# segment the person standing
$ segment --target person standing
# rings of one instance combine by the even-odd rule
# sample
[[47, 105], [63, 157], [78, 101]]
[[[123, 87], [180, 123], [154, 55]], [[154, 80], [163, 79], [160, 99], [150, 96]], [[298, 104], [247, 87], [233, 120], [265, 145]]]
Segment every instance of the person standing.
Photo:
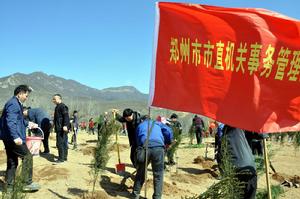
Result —
[[36, 108], [24, 107], [23, 109], [23, 113], [26, 118], [28, 118], [29, 121], [37, 123], [38, 125], [42, 130], [44, 134], [44, 139], [42, 140], [44, 148], [44, 154], [48, 154], [50, 152], [49, 145], [49, 141], [48, 141], [50, 133], [51, 125], [51, 123], [48, 115], [44, 110], [40, 108]]
[[137, 147], [136, 140], [136, 130], [137, 126], [141, 123], [141, 115], [137, 112], [129, 108], [125, 108], [123, 112], [123, 116], [119, 115], [117, 110], [115, 109], [113, 109], [113, 113], [115, 114], [116, 112], [116, 118], [119, 122], [124, 123], [126, 123], [127, 130], [130, 147], [131, 147], [130, 156], [131, 161], [134, 167], [136, 167], [135, 160], [135, 152]]
[[171, 165], [175, 165], [174, 156], [176, 149], [180, 143], [181, 139], [182, 130], [182, 126], [180, 122], [178, 120], [178, 115], [174, 113], [170, 116], [169, 124], [171, 128], [172, 127], [174, 138], [175, 141], [176, 139], [176, 148], [174, 144], [173, 147], [172, 147], [168, 149], [166, 154], [168, 159], [168, 164]]
[[61, 162], [67, 161], [68, 151], [68, 135], [70, 124], [69, 113], [68, 108], [62, 101], [62, 96], [59, 94], [55, 94], [52, 100], [55, 105], [56, 105], [54, 115], [54, 121], [56, 136], [56, 144], [58, 151], [58, 156], [59, 156], [56, 162], [59, 163], [63, 163]]
[[146, 164], [146, 158], [142, 156], [144, 152], [138, 153], [137, 152], [136, 163], [137, 172], [132, 194], [133, 198], [137, 199], [140, 198], [140, 192], [142, 187], [145, 180], [145, 166], [151, 162], [152, 169], [153, 173], [154, 192], [152, 198], [154, 199], [158, 199], [162, 198], [163, 181], [164, 169], [164, 156], [165, 146], [171, 144], [173, 139], [173, 133], [171, 128], [161, 122], [150, 120], [152, 119], [147, 119], [138, 125], [136, 132], [136, 142], [138, 150], [142, 149], [147, 146], [145, 144], [148, 140], [147, 158], [148, 162]]
[[89, 130], [88, 131], [90, 135], [91, 131], [94, 136], [94, 128], [95, 124], [92, 117], [91, 119], [90, 117], [89, 122]]
[[263, 146], [262, 141], [264, 138], [263, 134], [259, 134], [255, 132], [251, 131], [245, 131], [245, 136], [252, 151], [253, 155], [263, 156]]
[[197, 143], [197, 144], [201, 144], [202, 142], [202, 132], [204, 127], [204, 123], [202, 119], [197, 115], [195, 115], [192, 121], [192, 124], [196, 135]]
[[74, 109], [73, 114], [72, 126], [73, 134], [72, 141], [74, 145], [73, 144], [73, 149], [77, 149], [77, 139], [79, 127], [78, 112], [79, 111], [75, 110]]
[[40, 186], [32, 181], [33, 163], [32, 155], [29, 150], [26, 144], [26, 127], [33, 129], [38, 127], [38, 125], [32, 122], [27, 122], [24, 118], [23, 113], [23, 109], [22, 104], [27, 100], [28, 96], [32, 89], [26, 85], [20, 85], [15, 88], [13, 97], [7, 101], [3, 109], [2, 116], [2, 133], [1, 137], [5, 146], [7, 158], [6, 180], [7, 188], [8, 192], [13, 190], [16, 171], [18, 164], [18, 158], [21, 158], [23, 163], [22, 168], [23, 183], [26, 185], [23, 188], [24, 191], [32, 191], [39, 190]]

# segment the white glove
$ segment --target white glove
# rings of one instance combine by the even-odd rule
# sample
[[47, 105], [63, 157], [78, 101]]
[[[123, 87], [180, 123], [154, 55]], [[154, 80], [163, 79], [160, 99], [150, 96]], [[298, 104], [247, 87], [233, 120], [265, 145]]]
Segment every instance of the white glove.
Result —
[[15, 144], [18, 145], [22, 145], [22, 139], [21, 138], [17, 138], [15, 139], [14, 140]]
[[68, 130], [67, 126], [63, 126], [63, 131], [68, 132]]
[[34, 129], [38, 128], [38, 124], [37, 124], [33, 122], [29, 122], [28, 125], [29, 130], [30, 129]]

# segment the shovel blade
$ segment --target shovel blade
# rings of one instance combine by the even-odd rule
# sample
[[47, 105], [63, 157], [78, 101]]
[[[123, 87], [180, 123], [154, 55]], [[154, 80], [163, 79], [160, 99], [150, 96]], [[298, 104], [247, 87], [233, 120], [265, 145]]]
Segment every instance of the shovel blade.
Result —
[[116, 172], [117, 174], [121, 174], [125, 172], [125, 164], [121, 163], [117, 164], [116, 165]]

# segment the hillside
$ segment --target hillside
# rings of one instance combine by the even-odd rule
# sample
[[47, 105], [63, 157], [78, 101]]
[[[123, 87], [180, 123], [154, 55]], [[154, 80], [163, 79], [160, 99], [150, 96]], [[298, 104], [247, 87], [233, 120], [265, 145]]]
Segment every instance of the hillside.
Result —
[[64, 102], [69, 106], [70, 110], [74, 110], [75, 109], [80, 110], [85, 114], [96, 115], [103, 111], [113, 107], [119, 108], [130, 107], [137, 107], [138, 109], [142, 109], [146, 107], [148, 95], [141, 93], [134, 87], [130, 86], [114, 87], [101, 90], [89, 87], [74, 80], [70, 80], [40, 72], [35, 72], [30, 74], [16, 73], [6, 77], [0, 78], [0, 104], [3, 108], [4, 103], [13, 95], [13, 91], [16, 86], [22, 84], [26, 84], [32, 87], [34, 91], [31, 94], [29, 99], [26, 103], [26, 105], [34, 107], [41, 107], [50, 112], [54, 107], [51, 101], [52, 95], [59, 92], [63, 97]]
[[[40, 107], [46, 110], [51, 115], [54, 109], [54, 105], [51, 100], [54, 93], [60, 93], [63, 97], [63, 101], [69, 108], [70, 112], [78, 109], [80, 117], [85, 120], [91, 117], [96, 117], [105, 111], [108, 111], [114, 108], [122, 110], [129, 107], [144, 114], [148, 113], [147, 105], [148, 95], [142, 93], [132, 86], [112, 87], [100, 90], [86, 86], [74, 80], [70, 80], [60, 77], [52, 75], [48, 75], [42, 72], [35, 72], [30, 74], [16, 73], [9, 76], [0, 78], [0, 106], [3, 107], [6, 101], [11, 97], [16, 86], [22, 84], [26, 84], [32, 87], [34, 91], [30, 95], [29, 100], [24, 104], [27, 106], [36, 107]], [[190, 114], [177, 112], [185, 130], [186, 131], [191, 124], [192, 115]], [[163, 109], [153, 108], [151, 114], [155, 119], [157, 115], [168, 117], [175, 111]]]

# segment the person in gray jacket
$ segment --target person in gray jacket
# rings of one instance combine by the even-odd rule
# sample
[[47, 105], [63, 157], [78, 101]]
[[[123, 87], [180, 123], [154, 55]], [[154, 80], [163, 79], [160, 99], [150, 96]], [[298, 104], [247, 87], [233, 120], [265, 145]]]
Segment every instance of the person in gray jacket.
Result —
[[[257, 186], [257, 176], [255, 162], [253, 154], [245, 136], [244, 131], [238, 128], [232, 127], [226, 124], [223, 129], [222, 142], [226, 141], [228, 145], [227, 149], [231, 157], [231, 162], [236, 170], [236, 177], [240, 182], [245, 184], [242, 195], [242, 199], [255, 199], [256, 192]], [[220, 160], [222, 165], [222, 151], [226, 149], [222, 149], [223, 145], [221, 145], [220, 156]]]
[[[30, 121], [38, 124], [39, 127], [43, 130], [44, 136], [43, 142], [44, 150], [43, 154], [47, 154], [50, 152], [49, 147], [49, 141], [48, 141], [50, 133], [51, 125], [50, 118], [48, 114], [43, 109], [39, 108], [37, 108], [23, 107], [23, 113], [26, 118]], [[35, 133], [39, 133], [41, 132], [37, 132]]]

